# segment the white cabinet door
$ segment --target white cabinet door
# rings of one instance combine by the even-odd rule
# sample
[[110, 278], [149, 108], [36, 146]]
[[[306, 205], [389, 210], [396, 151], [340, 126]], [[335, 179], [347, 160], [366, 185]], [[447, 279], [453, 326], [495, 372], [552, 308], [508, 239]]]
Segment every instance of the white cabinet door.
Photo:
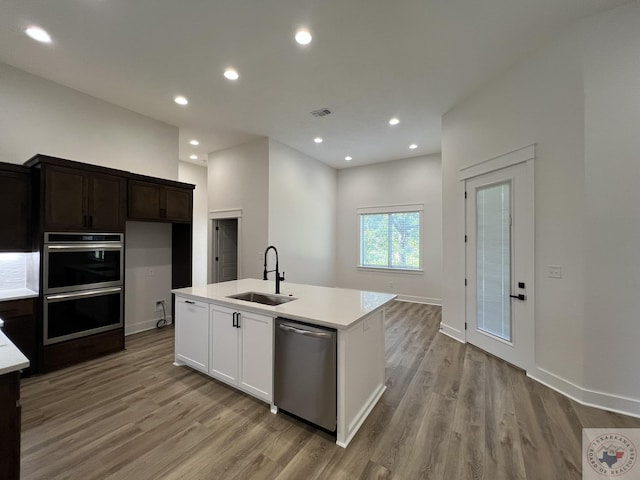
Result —
[[239, 328], [236, 327], [237, 311], [232, 309], [215, 305], [211, 305], [210, 334], [210, 343], [211, 347], [210, 356], [210, 366], [209, 373], [214, 376], [228, 383], [235, 385], [238, 383], [238, 363], [239, 359], [238, 350], [238, 334]]
[[239, 380], [241, 388], [251, 394], [268, 402], [272, 402], [273, 372], [273, 318], [266, 316], [248, 312], [240, 312], [240, 344], [239, 348], [240, 358], [240, 371]]
[[175, 356], [177, 362], [181, 362], [201, 371], [208, 372], [209, 368], [209, 304], [204, 302], [196, 301], [181, 297], [176, 297], [175, 346]]

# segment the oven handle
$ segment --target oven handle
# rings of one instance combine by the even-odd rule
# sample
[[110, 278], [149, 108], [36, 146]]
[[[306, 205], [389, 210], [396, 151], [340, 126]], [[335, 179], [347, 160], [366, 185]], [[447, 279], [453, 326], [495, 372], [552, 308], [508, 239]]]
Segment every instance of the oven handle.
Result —
[[56, 300], [63, 300], [88, 296], [94, 296], [121, 292], [123, 287], [115, 287], [113, 288], [107, 288], [96, 290], [90, 290], [78, 292], [69, 293], [65, 294], [60, 294], [50, 295], [46, 297], [46, 301]]
[[119, 244], [117, 245], [111, 244], [85, 244], [83, 245], [51, 245], [45, 246], [47, 250], [103, 250], [121, 250], [123, 245]]

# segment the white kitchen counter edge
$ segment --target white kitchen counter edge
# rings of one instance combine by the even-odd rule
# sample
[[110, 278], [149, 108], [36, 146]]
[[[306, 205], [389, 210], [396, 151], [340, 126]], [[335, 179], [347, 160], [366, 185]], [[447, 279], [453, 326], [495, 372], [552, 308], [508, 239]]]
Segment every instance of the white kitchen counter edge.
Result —
[[38, 297], [39, 296], [38, 292], [25, 288], [17, 289], [0, 290], [0, 302]]
[[[254, 291], [274, 295], [274, 282], [251, 279], [244, 279], [235, 281], [196, 287], [190, 287], [171, 290], [176, 295], [198, 301], [222, 305], [277, 317], [282, 317], [341, 330], [351, 328], [367, 316], [379, 310], [397, 297], [397, 295], [348, 289], [287, 283], [281, 283], [281, 296], [293, 296], [299, 300], [274, 306], [228, 298], [226, 296], [249, 291]], [[307, 305], [303, 296], [322, 292], [325, 301], [333, 297], [338, 311], [328, 315], [326, 311], [321, 315], [317, 314], [322, 305], [311, 303]], [[363, 294], [369, 294], [373, 300], [370, 308], [362, 309], [354, 305], [354, 297], [362, 297]]]
[[25, 355], [14, 345], [4, 333], [0, 329], [0, 375], [12, 372], [26, 368], [30, 365], [29, 361]]

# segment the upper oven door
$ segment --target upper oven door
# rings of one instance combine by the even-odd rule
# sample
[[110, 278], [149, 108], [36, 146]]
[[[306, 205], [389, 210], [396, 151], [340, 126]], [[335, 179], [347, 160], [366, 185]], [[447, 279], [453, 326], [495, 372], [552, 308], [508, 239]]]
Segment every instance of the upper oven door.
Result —
[[123, 248], [122, 243], [79, 243], [75, 244], [45, 244], [44, 249], [44, 267], [43, 276], [45, 293], [55, 293], [115, 286], [121, 286], [123, 282]]

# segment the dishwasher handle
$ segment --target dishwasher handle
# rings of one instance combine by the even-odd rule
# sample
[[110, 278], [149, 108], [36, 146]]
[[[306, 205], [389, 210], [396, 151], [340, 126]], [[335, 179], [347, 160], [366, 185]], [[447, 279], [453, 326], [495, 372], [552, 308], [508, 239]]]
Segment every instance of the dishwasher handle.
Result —
[[282, 330], [306, 336], [317, 338], [332, 338], [332, 333], [319, 332], [311, 331], [295, 327], [285, 324], [280, 324], [279, 327]]

